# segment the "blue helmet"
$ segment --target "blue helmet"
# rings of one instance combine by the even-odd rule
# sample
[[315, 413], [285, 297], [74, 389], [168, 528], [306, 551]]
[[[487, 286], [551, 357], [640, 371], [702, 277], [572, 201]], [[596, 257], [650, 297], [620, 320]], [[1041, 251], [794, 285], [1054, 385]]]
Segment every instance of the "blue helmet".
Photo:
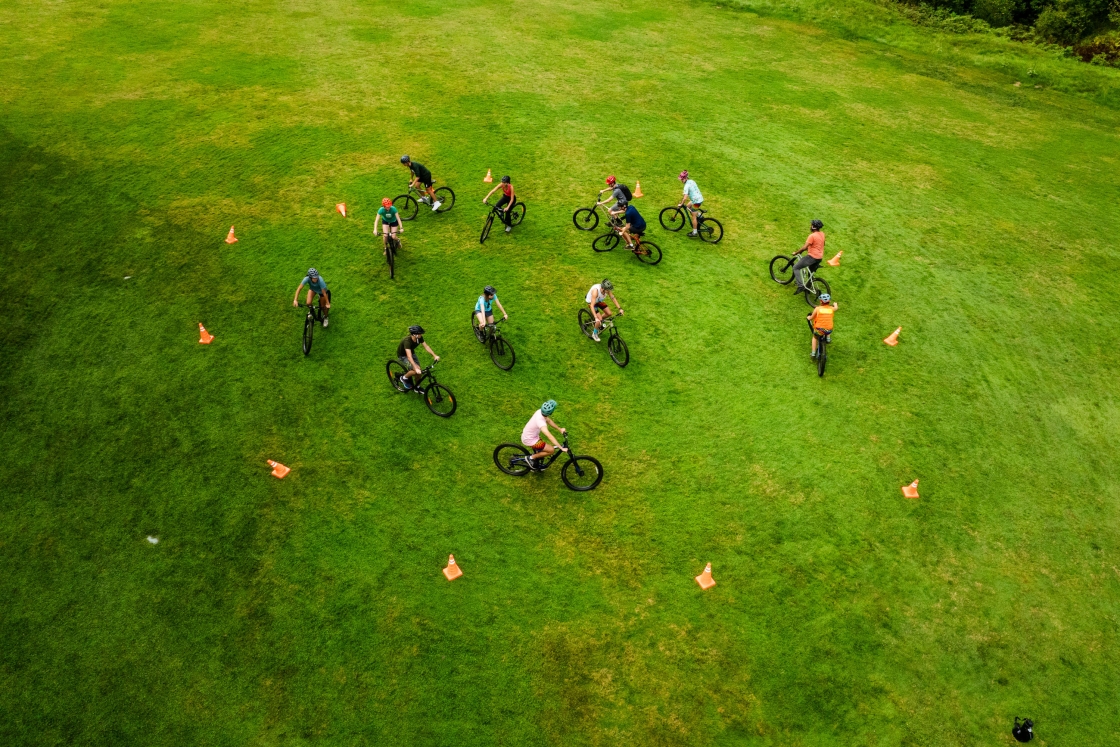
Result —
[[550, 399], [541, 405], [540, 409], [543, 415], [548, 416], [552, 414], [558, 406], [556, 401]]
[[821, 293], [818, 300], [822, 303], [828, 303], [832, 300], [830, 294], [826, 293]]
[[318, 271], [314, 268], [310, 268], [307, 272], [308, 277], [313, 280], [318, 279], [319, 275]]

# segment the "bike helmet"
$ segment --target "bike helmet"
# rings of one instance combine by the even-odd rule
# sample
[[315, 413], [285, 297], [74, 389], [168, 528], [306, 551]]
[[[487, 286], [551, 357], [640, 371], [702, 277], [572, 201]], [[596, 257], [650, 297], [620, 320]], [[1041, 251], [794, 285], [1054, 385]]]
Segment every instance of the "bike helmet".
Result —
[[550, 399], [541, 405], [540, 411], [543, 415], [548, 416], [552, 414], [558, 406], [556, 401]]
[[314, 268], [310, 268], [307, 272], [308, 277], [313, 280], [318, 279], [319, 275], [318, 271]]
[[680, 171], [679, 177], [678, 175], [679, 180], [683, 182], [687, 180], [688, 178], [688, 172], [689, 171], [685, 170], [681, 172]]
[[821, 230], [823, 227], [823, 223], [820, 219], [815, 219], [811, 221], [811, 226], [813, 230]]
[[507, 184], [511, 183], [511, 177], [507, 175], [501, 178], [501, 183]]
[[410, 159], [409, 155], [406, 154], [401, 156], [400, 161], [403, 165], [404, 164], [410, 163]]
[[601, 288], [606, 291], [613, 290], [613, 283], [608, 279], [604, 279], [601, 284]]
[[617, 182], [616, 177], [613, 175], [609, 175], [606, 179], [606, 181], [607, 185], [612, 186]]
[[494, 296], [496, 295], [496, 291], [494, 287], [490, 285], [484, 286], [484, 294]]
[[387, 209], [392, 206], [392, 200], [386, 197], [382, 199], [381, 203], [383, 207]]
[[409, 327], [409, 333], [412, 335], [423, 335], [425, 331], [420, 325], [413, 325]]
[[829, 293], [821, 293], [818, 300], [822, 303], [828, 303], [831, 301], [831, 297]]

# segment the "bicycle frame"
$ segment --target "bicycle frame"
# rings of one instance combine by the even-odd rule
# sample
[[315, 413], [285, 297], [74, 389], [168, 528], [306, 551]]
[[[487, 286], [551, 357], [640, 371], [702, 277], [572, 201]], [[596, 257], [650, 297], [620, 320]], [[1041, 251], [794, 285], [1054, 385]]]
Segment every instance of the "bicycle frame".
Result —
[[[562, 447], [567, 450], [555, 449], [551, 455], [541, 460], [532, 460], [538, 462], [542, 471], [546, 469], [562, 455], [567, 455], [570, 461], [572, 453], [569, 444], [568, 434], [562, 434]], [[539, 452], [533, 453], [543, 453], [543, 449]]]

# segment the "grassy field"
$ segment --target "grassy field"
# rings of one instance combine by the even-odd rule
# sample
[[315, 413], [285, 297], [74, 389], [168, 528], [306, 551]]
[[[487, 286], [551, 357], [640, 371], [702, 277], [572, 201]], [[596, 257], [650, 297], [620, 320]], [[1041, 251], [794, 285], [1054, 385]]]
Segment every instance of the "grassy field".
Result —
[[[12, 2], [0, 6], [0, 218], [5, 322], [0, 329], [0, 744], [22, 745], [1009, 745], [1012, 716], [1032, 716], [1043, 745], [1111, 745], [1120, 715], [1120, 480], [1112, 440], [1120, 425], [1114, 324], [1120, 113], [1097, 100], [1014, 83], [1016, 75], [923, 51], [704, 3], [459, 2]], [[678, 195], [678, 170], [692, 171], [728, 235], [716, 248], [650, 228], [666, 259], [650, 269], [621, 251], [596, 256], [569, 219], [612, 172], [648, 194], [636, 202], [649, 221]], [[840, 306], [827, 377], [815, 376], [801, 301], [767, 277], [769, 257], [798, 248], [817, 216], [844, 263], [826, 272]], [[556, 469], [520, 480], [499, 474], [490, 456], [550, 396], [578, 451], [599, 457], [607, 477], [590, 495], [565, 490]], [[380, 198], [401, 192], [406, 151], [459, 194], [452, 212], [411, 222], [393, 282], [369, 233]], [[460, 409], [446, 422], [388, 386], [383, 366], [410, 323], [423, 323]], [[633, 363], [620, 370], [574, 324], [584, 291], [607, 275], [616, 282]], [[468, 314], [484, 283], [497, 285], [519, 361], [509, 374], [494, 368], [469, 332]], [[478, 245], [486, 169], [511, 174], [529, 210], [523, 226]], [[291, 292], [313, 264], [336, 294], [331, 323], [305, 359]], [[719, 585], [703, 593], [691, 579], [710, 561]], [[467, 575], [449, 584], [439, 572], [452, 552]], [[904, 501], [898, 487], [918, 477], [922, 499]], [[284, 481], [268, 476], [267, 458], [293, 467]], [[880, 340], [901, 324], [903, 342], [892, 350]], [[199, 321], [217, 336], [210, 347], [197, 344]], [[241, 241], [221, 242], [232, 223]]]

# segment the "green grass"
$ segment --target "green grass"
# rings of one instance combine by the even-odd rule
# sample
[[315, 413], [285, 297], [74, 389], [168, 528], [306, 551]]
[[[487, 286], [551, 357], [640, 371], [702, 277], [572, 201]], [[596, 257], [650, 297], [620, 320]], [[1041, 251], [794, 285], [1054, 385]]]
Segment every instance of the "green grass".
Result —
[[[0, 8], [0, 223], [4, 267], [0, 429], [0, 743], [16, 745], [1007, 745], [1013, 715], [1033, 716], [1044, 745], [1109, 745], [1120, 714], [1120, 564], [1115, 325], [1119, 113], [1097, 99], [1023, 86], [991, 67], [791, 20], [690, 3], [463, 2], [47, 3], [16, 0]], [[692, 170], [728, 235], [716, 248], [651, 229], [667, 256], [653, 269], [620, 252], [595, 256], [569, 219], [611, 172], [648, 193], [638, 204], [651, 224], [677, 193], [680, 168]], [[810, 218], [820, 217], [843, 266], [825, 272], [840, 303], [828, 374], [820, 381], [808, 356], [807, 307], [767, 278], [769, 257], [801, 246]], [[500, 475], [489, 457], [550, 396], [579, 450], [599, 457], [608, 474], [593, 494], [566, 491], [556, 470], [521, 480]], [[397, 281], [390, 281], [369, 233], [380, 198], [401, 191], [406, 151], [459, 193], [454, 211], [409, 223]], [[388, 387], [382, 368], [409, 323], [424, 323], [460, 410], [446, 422]], [[633, 362], [621, 370], [574, 325], [583, 292], [606, 275], [617, 283]], [[519, 359], [512, 373], [497, 371], [471, 337], [467, 314], [484, 283], [497, 285]], [[304, 359], [291, 294], [308, 265], [318, 266], [336, 294], [332, 323]], [[516, 232], [478, 244], [486, 169], [512, 174], [529, 212]], [[691, 578], [710, 560], [719, 585], [702, 593]], [[439, 572], [452, 552], [467, 575], [449, 585]], [[904, 501], [898, 487], [920, 477], [922, 500]], [[294, 468], [283, 482], [268, 476], [267, 458]], [[196, 343], [200, 320], [217, 338], [209, 348]], [[903, 342], [892, 350], [880, 340], [900, 324]], [[221, 242], [232, 223], [241, 242]]]

